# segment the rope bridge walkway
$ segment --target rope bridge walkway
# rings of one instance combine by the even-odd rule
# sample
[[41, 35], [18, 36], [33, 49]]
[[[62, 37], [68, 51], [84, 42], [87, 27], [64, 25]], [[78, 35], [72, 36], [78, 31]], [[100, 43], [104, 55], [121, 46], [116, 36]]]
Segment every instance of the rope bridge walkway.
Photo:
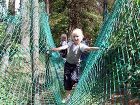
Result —
[[[45, 5], [43, 2], [39, 3], [36, 3], [37, 0], [30, 2], [28, 1], [21, 3], [21, 10], [19, 14], [15, 16], [7, 15], [4, 13], [2, 11], [0, 17], [2, 21], [0, 24], [0, 88], [0, 104], [3, 105], [63, 105], [61, 102], [63, 97], [65, 96], [65, 92], [63, 86], [63, 71], [64, 61], [60, 56], [58, 52], [51, 52], [49, 49], [55, 46], [50, 29], [49, 24], [49, 18], [45, 12]], [[85, 68], [82, 73], [80, 80], [77, 85], [73, 91], [68, 105], [140, 105], [140, 0], [116, 0], [113, 7], [112, 11], [106, 18], [100, 30], [98, 37], [96, 41], [95, 46], [99, 46], [102, 50], [91, 52], [88, 57], [86, 61]], [[27, 10], [29, 5], [31, 5], [31, 11]], [[39, 13], [35, 12], [39, 10]]]

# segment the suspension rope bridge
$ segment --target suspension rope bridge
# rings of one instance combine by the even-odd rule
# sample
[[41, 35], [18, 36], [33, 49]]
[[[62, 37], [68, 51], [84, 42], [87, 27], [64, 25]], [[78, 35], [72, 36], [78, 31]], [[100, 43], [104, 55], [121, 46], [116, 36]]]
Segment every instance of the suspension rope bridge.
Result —
[[[27, 7], [23, 7], [22, 9], [20, 14], [16, 16], [4, 16], [5, 14], [1, 16], [1, 20], [4, 20], [0, 24], [0, 89], [0, 104], [3, 105], [63, 105], [61, 101], [65, 94], [63, 86], [63, 70], [64, 62], [59, 53], [57, 52], [51, 52], [49, 49], [55, 46], [52, 36], [49, 24], [49, 18], [45, 11], [45, 4], [41, 1], [39, 12], [39, 18], [38, 22], [40, 31], [35, 30], [37, 25], [34, 26], [33, 23], [35, 18], [31, 18], [34, 10], [29, 14], [25, 11], [22, 10], [27, 10]], [[113, 7], [112, 11], [106, 18], [101, 28], [97, 39], [94, 45], [102, 48], [102, 50], [93, 52], [90, 53], [86, 61], [85, 69], [84, 69], [79, 81], [77, 85], [73, 91], [68, 105], [140, 105], [140, 0], [116, 0]], [[35, 36], [35, 34], [39, 35], [38, 40]]]

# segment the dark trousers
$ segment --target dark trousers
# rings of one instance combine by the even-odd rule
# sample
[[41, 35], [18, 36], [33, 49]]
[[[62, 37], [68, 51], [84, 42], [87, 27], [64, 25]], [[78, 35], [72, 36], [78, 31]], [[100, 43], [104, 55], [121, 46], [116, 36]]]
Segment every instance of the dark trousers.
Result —
[[71, 64], [66, 61], [64, 67], [64, 86], [65, 90], [71, 90], [74, 84], [78, 82], [79, 76], [79, 74], [80, 64]]

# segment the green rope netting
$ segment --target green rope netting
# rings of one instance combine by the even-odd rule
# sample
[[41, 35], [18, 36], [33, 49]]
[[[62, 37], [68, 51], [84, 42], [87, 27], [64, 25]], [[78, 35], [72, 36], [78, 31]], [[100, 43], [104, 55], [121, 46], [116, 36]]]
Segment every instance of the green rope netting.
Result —
[[[36, 49], [37, 45], [33, 44], [33, 37], [32, 22], [31, 24], [32, 18], [32, 12], [34, 11], [29, 12], [26, 7], [24, 7], [20, 10], [24, 12], [24, 14], [19, 14], [15, 16], [9, 16], [5, 18], [2, 18], [3, 22], [1, 22], [1, 29], [0, 31], [3, 32], [0, 39], [1, 40], [0, 44], [1, 52], [0, 50], [1, 58], [1, 66], [0, 64], [1, 69], [0, 82], [1, 83], [0, 88], [1, 89], [0, 96], [0, 103], [4, 105], [25, 104], [23, 105], [32, 104], [38, 104], [36, 105], [45, 104], [52, 105], [61, 104], [63, 88], [62, 82], [63, 70], [63, 61], [58, 52], [52, 52], [54, 53], [49, 52], [50, 48], [55, 47], [52, 36], [50, 30], [48, 19], [49, 18], [45, 11], [44, 12], [45, 6], [44, 2], [40, 3], [40, 13], [39, 18], [40, 16], [39, 25], [40, 29], [39, 44], [38, 48], [39, 50], [39, 57], [35, 58], [37, 62], [38, 61], [36, 65], [33, 64], [35, 64], [33, 58], [34, 60], [33, 54], [38, 51]], [[28, 17], [26, 21], [24, 16]], [[25, 10], [30, 13], [27, 13], [23, 10]], [[59, 74], [61, 73], [62, 74], [58, 76], [58, 72]], [[25, 5], [28, 6], [29, 4]]]
[[[34, 24], [34, 20], [33, 15], [38, 5], [33, 6], [34, 3], [29, 0], [25, 6], [20, 6], [22, 7], [20, 13], [15, 16], [6, 15], [3, 11], [1, 17], [2, 22], [0, 24], [0, 73], [0, 103], [3, 105], [62, 105], [61, 101], [64, 96], [65, 92], [63, 88], [63, 65], [64, 63], [58, 52], [51, 52], [49, 48], [55, 47], [54, 41], [51, 32], [49, 24], [49, 18], [45, 11], [45, 6], [44, 2], [39, 3], [39, 25]], [[116, 0], [113, 7], [112, 12], [108, 14], [101, 28], [97, 39], [94, 45], [101, 47], [101, 50], [95, 51], [90, 53], [86, 61], [86, 65], [79, 82], [76, 88], [73, 90], [71, 98], [68, 104], [71, 105], [110, 105], [114, 104], [129, 105], [134, 105], [139, 102], [140, 104], [140, 42], [140, 4], [139, 0]], [[35, 37], [36, 33], [40, 38]], [[31, 7], [31, 10], [27, 7]], [[22, 5], [25, 3], [23, 1]], [[32, 30], [37, 29], [39, 30]]]
[[140, 66], [139, 61], [140, 57], [139, 52], [140, 52], [140, 48], [139, 44], [140, 38], [139, 33], [140, 35], [140, 21], [139, 17], [140, 11], [140, 6], [137, 1], [125, 0], [116, 0], [112, 11], [108, 16], [101, 29], [99, 35], [95, 44], [95, 46], [99, 46], [104, 49], [102, 50], [90, 53], [82, 76], [73, 94], [69, 103], [69, 105], [110, 105], [115, 104], [128, 105], [128, 104], [132, 105], [140, 102]]
[[[49, 69], [47, 65], [46, 68], [46, 72], [49, 72], [45, 74], [47, 74], [46, 79], [51, 79], [52, 77], [52, 80], [48, 80], [48, 83], [45, 85], [51, 85], [51, 87], [50, 88], [54, 95], [53, 96], [55, 97], [55, 101], [58, 101], [55, 103], [60, 104], [61, 104], [61, 101], [62, 93], [61, 93], [63, 89], [62, 87], [63, 85], [63, 79], [62, 81], [63, 75], [63, 63], [64, 63], [58, 52], [53, 52], [49, 51], [51, 47], [52, 48], [55, 47], [55, 46], [52, 36], [49, 25], [48, 21], [47, 23], [45, 22], [49, 20], [47, 19], [49, 18], [45, 12], [43, 11], [42, 11], [40, 19], [41, 20], [40, 24], [41, 22], [41, 34], [43, 38], [44, 36], [43, 40], [46, 39], [46, 43], [45, 47], [46, 46], [45, 50], [49, 50], [45, 52], [48, 52], [47, 57], [48, 55], [48, 61], [47, 60], [46, 64], [48, 63], [49, 67], [50, 65]], [[51, 76], [50, 74], [51, 71]]]

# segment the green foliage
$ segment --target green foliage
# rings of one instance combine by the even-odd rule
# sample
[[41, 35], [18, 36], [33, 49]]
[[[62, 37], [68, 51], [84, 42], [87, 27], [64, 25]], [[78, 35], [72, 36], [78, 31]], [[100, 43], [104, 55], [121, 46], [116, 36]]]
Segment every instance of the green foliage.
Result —
[[81, 14], [82, 18], [82, 21], [81, 21], [83, 28], [84, 33], [87, 33], [88, 35], [85, 34], [86, 37], [90, 37], [91, 40], [92, 38], [94, 42], [96, 38], [100, 28], [102, 21], [102, 16], [100, 15], [95, 14], [97, 13], [91, 12], [85, 12], [87, 11], [83, 12], [83, 14]]
[[134, 2], [136, 2], [140, 7], [140, 0], [134, 0]]
[[0, 23], [0, 59], [2, 55], [3, 44], [2, 43], [6, 35], [6, 31], [5, 31], [6, 29], [6, 25], [4, 23]]
[[[101, 1], [99, 1], [100, 5], [100, 7], [97, 6], [97, 1], [95, 0], [91, 0], [93, 1], [86, 1], [88, 2], [83, 1], [80, 8], [82, 9], [82, 13], [81, 11], [80, 16], [81, 21], [80, 22], [84, 32], [85, 36], [86, 36], [93, 40], [93, 42], [94, 42], [98, 34], [100, 27], [102, 23], [102, 14], [98, 13], [101, 12], [102, 12], [103, 8], [102, 9], [103, 2]], [[59, 45], [60, 39], [60, 35], [63, 33], [68, 33], [69, 21], [68, 11], [67, 2], [64, 0], [55, 0], [50, 2], [51, 7], [50, 10], [51, 13], [50, 18], [50, 22], [51, 30], [53, 34], [53, 37], [55, 41], [56, 45]], [[109, 12], [111, 11], [114, 0], [109, 0], [108, 5]], [[100, 11], [99, 12], [99, 7], [102, 10]]]
[[[23, 89], [21, 88], [25, 86], [23, 85], [27, 83], [28, 84], [26, 80], [25, 77], [27, 77], [27, 74], [25, 74], [17, 72], [18, 73], [12, 73], [9, 75], [10, 74], [6, 75], [9, 77], [7, 78], [8, 77], [4, 77], [0, 75], [0, 91], [1, 89], [0, 94], [0, 103], [3, 105], [13, 105], [18, 102], [18, 104], [20, 104], [25, 101], [27, 104], [28, 99], [27, 101], [26, 93], [27, 95], [29, 91], [31, 91], [28, 87], [28, 85], [21, 93], [20, 89]], [[18, 96], [17, 94], [18, 92]]]
[[[66, 0], [56, 0], [52, 2], [51, 3], [51, 8], [52, 6], [51, 11], [50, 20], [50, 24], [54, 39], [57, 45], [59, 45], [60, 39], [60, 35], [63, 33], [68, 33], [69, 21], [68, 10], [67, 3], [69, 3], [64, 1]], [[88, 37], [92, 38], [94, 40], [97, 35], [98, 31], [102, 21], [102, 17], [101, 15], [97, 15], [98, 13], [94, 11], [98, 11], [97, 10], [97, 7], [96, 10], [94, 9], [88, 9], [85, 7], [82, 7], [84, 11], [84, 13], [82, 10], [81, 15], [81, 21], [80, 21], [82, 25], [83, 29], [83, 30], [86, 36], [88, 33]], [[90, 6], [92, 8], [93, 8], [93, 4], [92, 6]], [[86, 11], [89, 10], [90, 10], [90, 12]], [[96, 3], [95, 1], [92, 3]], [[86, 7], [88, 7], [89, 8], [89, 6]]]
[[[135, 40], [132, 35], [135, 34], [135, 35], [139, 34], [138, 32], [138, 28], [140, 21], [136, 21], [136, 18], [132, 17], [132, 15], [130, 11], [129, 12], [128, 7], [124, 7], [126, 8], [126, 11], [121, 13], [120, 18], [120, 19], [116, 24], [116, 28], [114, 32], [113, 33], [113, 34], [110, 39], [111, 46], [115, 48], [120, 45], [123, 45], [124, 46], [126, 42], [129, 42], [127, 46], [130, 46], [132, 43], [134, 47], [135, 45]], [[138, 14], [137, 11], [138, 11], [137, 4], [136, 6], [134, 3], [133, 8], [136, 8], [131, 12], [136, 15]], [[138, 38], [139, 40], [139, 36], [137, 36]], [[127, 22], [126, 20], [127, 18]], [[131, 4], [130, 5], [131, 7]]]
[[0, 23], [0, 44], [4, 38], [6, 34], [6, 30], [5, 32], [6, 28], [6, 25], [4, 23]]
[[10, 60], [14, 59], [18, 61], [18, 62], [22, 61], [20, 60], [24, 58], [20, 51], [20, 44], [16, 43], [13, 43], [10, 50]]
[[54, 31], [55, 33], [55, 31], [58, 32], [59, 30], [59, 33], [58, 34], [63, 32], [65, 30], [62, 30], [67, 28], [67, 23], [68, 19], [65, 13], [54, 13], [51, 17], [50, 15], [51, 20], [50, 18], [50, 23], [51, 27]]
[[54, 40], [55, 38], [56, 45], [59, 45], [60, 39], [61, 34], [66, 33], [67, 33], [68, 23], [68, 18], [66, 14], [66, 12], [62, 13], [52, 13], [54, 14], [50, 16], [50, 22], [51, 30], [53, 34]]
[[108, 7], [107, 5], [108, 9], [108, 12], [111, 12], [112, 11], [112, 7], [115, 1], [116, 0], [108, 0]]
[[56, 0], [52, 2], [51, 3], [52, 9], [51, 7], [52, 11], [52, 15], [55, 11], [56, 13], [60, 13], [64, 11], [65, 11], [66, 7], [65, 9], [66, 3], [65, 5], [65, 0]]
[[[125, 81], [126, 84], [129, 85], [127, 88], [130, 88], [131, 93], [132, 97], [136, 97], [135, 98], [140, 95], [139, 90], [138, 90], [140, 87], [139, 83], [140, 81], [140, 69], [139, 60], [137, 60], [139, 55], [137, 54], [140, 52], [138, 52], [140, 48], [137, 46], [139, 46], [139, 42], [138, 40], [140, 39], [139, 34], [139, 21], [134, 17], [133, 16], [136, 16], [137, 17], [139, 13], [138, 12], [138, 5], [135, 4], [135, 2], [133, 2], [133, 10], [129, 11], [128, 7], [126, 7], [126, 12], [122, 13], [121, 12], [120, 18], [120, 22], [118, 22], [117, 26], [118, 28], [113, 34], [110, 40], [111, 46], [111, 47], [115, 49], [119, 49], [119, 48], [123, 49], [124, 59], [122, 56], [121, 60], [122, 58], [121, 62], [125, 62], [125, 64], [121, 64], [121, 69], [118, 70], [122, 71], [124, 71], [119, 74], [121, 76], [123, 72], [123, 77]], [[134, 15], [132, 16], [132, 13]], [[129, 6], [131, 5], [130, 3]], [[118, 54], [119, 56], [119, 53]]]

